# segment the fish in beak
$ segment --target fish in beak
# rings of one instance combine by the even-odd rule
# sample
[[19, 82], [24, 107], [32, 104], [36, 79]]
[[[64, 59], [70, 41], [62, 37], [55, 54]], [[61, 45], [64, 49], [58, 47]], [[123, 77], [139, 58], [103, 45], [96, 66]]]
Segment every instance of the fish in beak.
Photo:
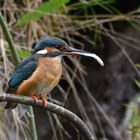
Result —
[[93, 58], [102, 66], [104, 66], [104, 64], [100, 57], [93, 53], [88, 52], [83, 50], [77, 49], [70, 47], [62, 52], [64, 53], [62, 54], [67, 55], [80, 55], [89, 57]]

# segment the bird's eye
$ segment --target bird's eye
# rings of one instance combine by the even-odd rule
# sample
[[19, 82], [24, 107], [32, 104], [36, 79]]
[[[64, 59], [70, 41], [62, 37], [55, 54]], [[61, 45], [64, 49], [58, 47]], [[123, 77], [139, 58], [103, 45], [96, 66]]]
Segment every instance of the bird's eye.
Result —
[[56, 46], [55, 48], [59, 50], [63, 49], [63, 47], [61, 46]]
[[60, 51], [66, 51], [68, 48], [65, 46], [56, 46], [55, 48], [59, 50]]
[[56, 49], [60, 49], [60, 46], [55, 46]]
[[68, 50], [68, 48], [64, 46], [61, 46], [60, 49], [60, 51], [64, 51]]

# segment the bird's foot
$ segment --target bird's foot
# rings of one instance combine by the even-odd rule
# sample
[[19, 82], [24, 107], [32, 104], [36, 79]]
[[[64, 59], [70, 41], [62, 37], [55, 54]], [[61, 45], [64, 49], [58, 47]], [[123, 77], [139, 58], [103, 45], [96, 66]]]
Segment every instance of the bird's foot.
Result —
[[42, 101], [43, 107], [47, 107], [47, 102], [45, 98], [41, 96], [33, 96], [34, 102], [37, 103], [38, 103], [39, 99], [43, 100]]
[[38, 103], [38, 97], [36, 96], [31, 97], [33, 98], [35, 103]]
[[46, 98], [40, 95], [39, 94], [38, 99], [41, 99], [42, 101], [43, 107], [47, 107], [47, 103]]
[[42, 102], [44, 107], [47, 107], [47, 103], [46, 98], [45, 98], [41, 96], [40, 99], [41, 97]]

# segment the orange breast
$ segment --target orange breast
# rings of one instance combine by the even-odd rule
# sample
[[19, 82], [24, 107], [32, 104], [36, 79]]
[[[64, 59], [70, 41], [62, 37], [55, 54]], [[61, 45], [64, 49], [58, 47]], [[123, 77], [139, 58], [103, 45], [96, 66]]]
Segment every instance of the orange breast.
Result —
[[17, 91], [18, 96], [19, 95], [24, 95], [29, 96], [38, 95], [36, 96], [40, 95], [44, 96], [49, 92], [57, 85], [60, 80], [62, 73], [62, 67], [61, 60], [48, 57], [43, 57], [45, 58], [40, 58], [39, 63], [36, 70], [31, 76], [31, 77], [24, 81], [23, 82], [19, 87]]

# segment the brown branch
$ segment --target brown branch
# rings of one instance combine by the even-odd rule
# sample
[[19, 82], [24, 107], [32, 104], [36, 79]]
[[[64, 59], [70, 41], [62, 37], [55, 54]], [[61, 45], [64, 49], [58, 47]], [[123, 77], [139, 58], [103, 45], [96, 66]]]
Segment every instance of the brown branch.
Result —
[[21, 96], [17, 96], [10, 94], [1, 94], [0, 96], [0, 100], [1, 102], [10, 101], [19, 103], [27, 105], [35, 106], [44, 108], [49, 111], [58, 115], [60, 115], [60, 116], [65, 118], [77, 128], [85, 138], [87, 140], [95, 140], [95, 138], [89, 129], [83, 121], [77, 116], [73, 113], [66, 109], [55, 104], [48, 102], [47, 103], [47, 107], [44, 107], [41, 100], [40, 99], [38, 103], [35, 103], [33, 99], [31, 97]]

